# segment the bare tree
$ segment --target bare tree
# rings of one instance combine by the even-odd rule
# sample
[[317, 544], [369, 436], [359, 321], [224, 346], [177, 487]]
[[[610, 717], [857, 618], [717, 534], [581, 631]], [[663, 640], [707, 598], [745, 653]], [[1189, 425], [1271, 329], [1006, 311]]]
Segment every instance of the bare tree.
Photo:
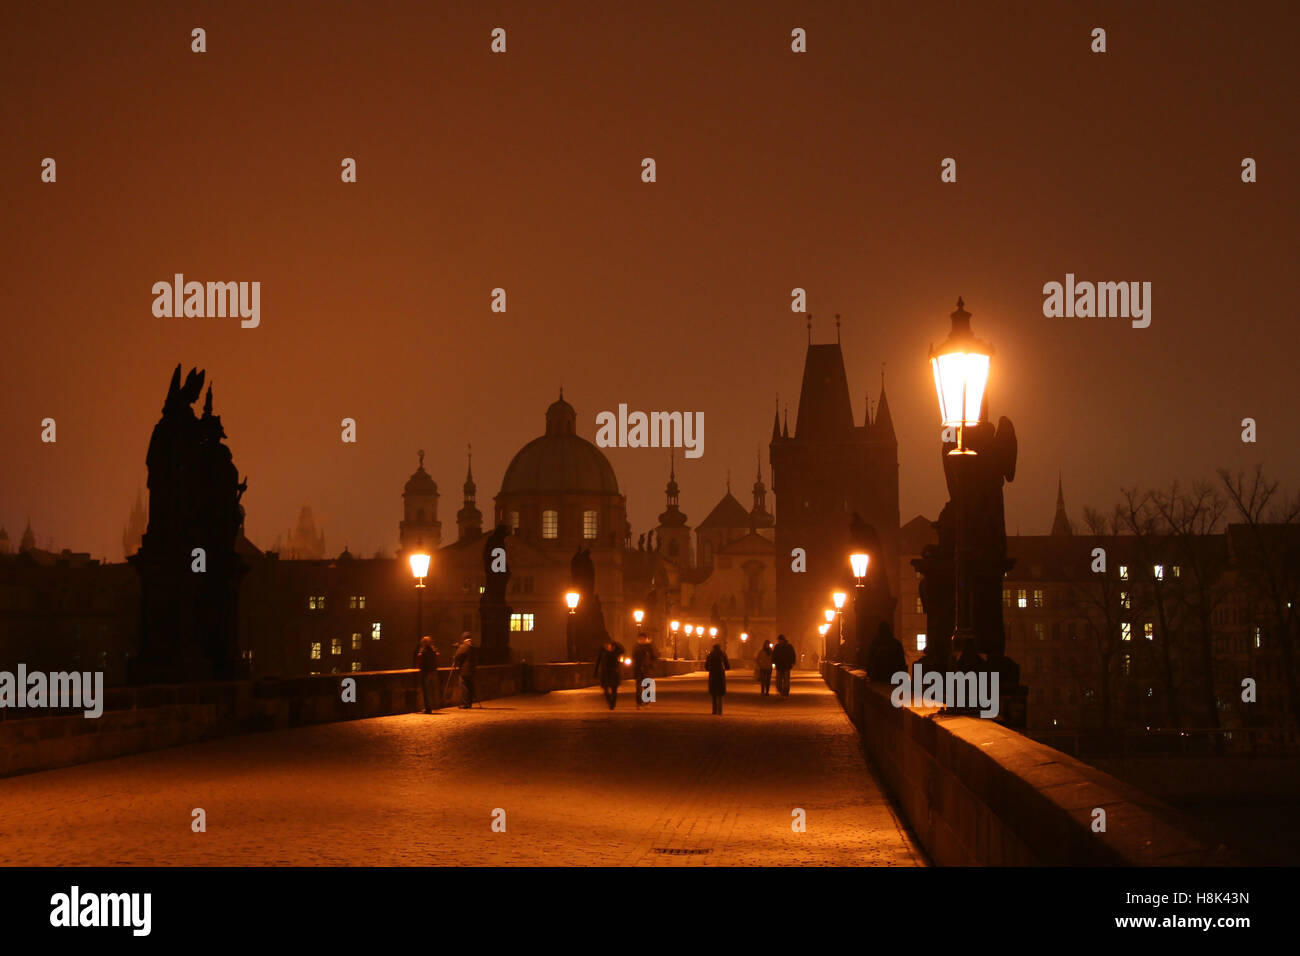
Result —
[[[1120, 621], [1121, 611], [1119, 597], [1120, 585], [1111, 566], [1111, 556], [1108, 552], [1105, 571], [1092, 573], [1086, 581], [1074, 582], [1071, 586], [1071, 596], [1081, 615], [1098, 660], [1098, 685], [1103, 730], [1110, 730], [1113, 713], [1111, 694], [1111, 677], [1114, 666], [1114, 658], [1120, 646]], [[1108, 517], [1091, 507], [1084, 507], [1084, 523], [1094, 541], [1101, 541], [1104, 548], [1118, 533], [1118, 520], [1114, 514]]]
[[1257, 465], [1251, 474], [1232, 474], [1221, 468], [1218, 474], [1239, 524], [1244, 526], [1244, 552], [1234, 555], [1257, 603], [1265, 608], [1270, 618], [1270, 630], [1281, 651], [1286, 695], [1286, 711], [1294, 722], [1300, 712], [1300, 695], [1297, 691], [1294, 639], [1297, 612], [1296, 605], [1300, 598], [1300, 494], [1290, 495], [1281, 490], [1280, 482], [1268, 480], [1261, 465]]
[[1210, 482], [1198, 481], [1185, 491], [1175, 480], [1167, 490], [1154, 494], [1150, 501], [1160, 517], [1169, 536], [1168, 542], [1181, 570], [1177, 595], [1182, 605], [1181, 615], [1194, 629], [1202, 674], [1201, 703], [1209, 727], [1220, 728], [1219, 708], [1215, 690], [1214, 644], [1214, 615], [1230, 591], [1224, 576], [1226, 564], [1226, 544], [1219, 536], [1227, 506], [1225, 497]]
[[1122, 501], [1117, 508], [1117, 517], [1120, 529], [1133, 537], [1135, 563], [1129, 575], [1133, 584], [1142, 586], [1131, 590], [1142, 603], [1136, 610], [1155, 617], [1156, 633], [1152, 636], [1158, 653], [1165, 701], [1165, 721], [1168, 728], [1182, 727], [1179, 681], [1175, 673], [1174, 656], [1180, 638], [1173, 611], [1175, 585], [1166, 569], [1167, 535], [1163, 519], [1152, 492], [1131, 488], [1122, 490]]

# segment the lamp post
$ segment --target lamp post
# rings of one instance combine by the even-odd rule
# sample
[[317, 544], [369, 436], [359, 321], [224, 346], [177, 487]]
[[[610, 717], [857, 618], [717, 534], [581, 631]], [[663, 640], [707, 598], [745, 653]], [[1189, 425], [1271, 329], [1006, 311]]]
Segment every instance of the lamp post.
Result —
[[417, 599], [417, 644], [423, 637], [422, 608], [422, 596], [431, 560], [431, 554], [423, 552], [412, 552], [408, 559], [412, 574], [416, 581]]
[[843, 625], [843, 609], [847, 600], [847, 594], [843, 591], [837, 590], [832, 593], [832, 600], [838, 620], [839, 642], [842, 649], [845, 643]]
[[956, 446], [947, 453], [952, 458], [953, 494], [955, 509], [954, 542], [955, 617], [952, 651], [960, 658], [967, 653], [974, 654], [974, 636], [970, 613], [970, 598], [967, 577], [967, 554], [965, 474], [968, 463], [976, 453], [965, 446], [965, 429], [980, 423], [992, 352], [991, 346], [975, 337], [970, 328], [970, 316], [959, 297], [956, 310], [951, 314], [952, 326], [948, 337], [937, 350], [932, 348], [930, 358], [943, 427], [956, 429]]
[[670, 623], [670, 628], [672, 639], [673, 656], [674, 660], [678, 659], [677, 650], [677, 636], [680, 626], [680, 621], [676, 620], [672, 620]]
[[822, 639], [822, 659], [826, 660], [826, 638], [829, 628], [829, 623], [822, 623], [817, 627], [818, 632]]
[[573, 589], [565, 593], [564, 598], [568, 611], [566, 635], [568, 647], [568, 655], [572, 661], [577, 661], [577, 651], [574, 631], [576, 618], [576, 610], [580, 601], [580, 593]]
[[687, 623], [684, 628], [687, 640], [688, 653], [691, 653], [691, 639], [694, 629], [694, 625]]
[[633, 610], [633, 617], [637, 627], [637, 638], [641, 637], [643, 633], [641, 627], [645, 614], [644, 610], [640, 609]]

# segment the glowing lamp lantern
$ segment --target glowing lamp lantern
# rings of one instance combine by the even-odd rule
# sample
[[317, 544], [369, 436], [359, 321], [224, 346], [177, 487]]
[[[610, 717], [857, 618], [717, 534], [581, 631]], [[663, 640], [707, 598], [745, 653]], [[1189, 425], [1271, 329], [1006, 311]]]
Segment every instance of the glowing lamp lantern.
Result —
[[427, 576], [431, 560], [431, 555], [427, 553], [413, 553], [409, 555], [409, 563], [413, 576], [417, 581], [416, 587], [421, 588], [425, 587], [424, 580]]
[[709, 629], [709, 633], [710, 637], [716, 637], [718, 630], [716, 626], [711, 626]]
[[749, 636], [747, 632], [741, 632], [740, 639], [742, 643], [746, 643]]
[[636, 624], [640, 625], [644, 619], [645, 613], [642, 609], [634, 610], [633, 615]]
[[957, 427], [957, 446], [951, 454], [970, 453], [963, 446], [963, 428], [980, 423], [993, 348], [973, 335], [970, 326], [971, 314], [964, 310], [963, 301], [959, 297], [956, 311], [951, 313], [952, 325], [949, 336], [937, 350], [932, 348], [930, 357], [943, 427]]
[[565, 601], [569, 614], [574, 614], [580, 601], [580, 596], [579, 592], [573, 591], [568, 591], [565, 595]]
[[845, 605], [847, 598], [847, 594], [842, 591], [836, 591], [832, 593], [832, 600], [837, 611], [842, 610]]
[[671, 631], [675, 634], [677, 633], [680, 627], [680, 622], [676, 620], [670, 621], [670, 627]]
[[694, 630], [694, 626], [689, 623], [685, 625], [685, 632], [688, 637], [692, 635]]
[[869, 555], [864, 552], [856, 552], [850, 555], [850, 562], [852, 573], [856, 580], [856, 587], [863, 587], [869, 563]]
[[819, 634], [824, 637], [827, 633], [829, 629], [829, 623], [824, 623], [819, 625], [817, 630]]
[[831, 609], [826, 609], [824, 612], [824, 618], [828, 625], [835, 620], [836, 615], [836, 611]]

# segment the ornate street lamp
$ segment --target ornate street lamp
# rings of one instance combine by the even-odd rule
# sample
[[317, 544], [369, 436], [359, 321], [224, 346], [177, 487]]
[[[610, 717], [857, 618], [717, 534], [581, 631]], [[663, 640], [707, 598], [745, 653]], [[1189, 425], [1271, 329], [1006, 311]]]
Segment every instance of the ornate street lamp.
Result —
[[570, 660], [578, 660], [575, 636], [576, 611], [579, 604], [581, 595], [575, 590], [571, 590], [565, 593], [564, 598], [568, 611], [566, 635]]
[[422, 595], [431, 560], [431, 554], [423, 552], [412, 552], [408, 559], [412, 574], [416, 581], [417, 597], [417, 644], [423, 637], [422, 610]]
[[970, 327], [971, 314], [965, 311], [963, 301], [959, 297], [956, 311], [951, 313], [952, 325], [949, 336], [936, 351], [932, 348], [930, 357], [943, 426], [957, 428], [957, 447], [949, 454], [974, 454], [964, 447], [964, 428], [979, 424], [984, 395], [989, 375], [992, 347], [974, 336]]
[[853, 575], [856, 581], [856, 587], [861, 588], [863, 587], [869, 563], [869, 555], [864, 552], [854, 552], [850, 557], [850, 563]]
[[672, 637], [673, 654], [673, 658], [677, 660], [677, 635], [680, 627], [680, 623], [677, 619], [670, 622], [670, 629]]
[[835, 614], [838, 619], [838, 627], [840, 651], [841, 660], [843, 658], [843, 651], [845, 643], [843, 625], [843, 609], [847, 600], [847, 594], [843, 591], [837, 590], [832, 593], [832, 599], [835, 609]]
[[948, 454], [952, 456], [953, 494], [955, 508], [954, 539], [955, 621], [952, 650], [958, 657], [975, 648], [968, 597], [966, 524], [968, 507], [964, 490], [966, 464], [976, 453], [965, 446], [965, 428], [980, 424], [993, 349], [990, 345], [975, 337], [970, 326], [970, 316], [959, 297], [956, 310], [951, 314], [952, 326], [948, 337], [937, 350], [932, 348], [930, 358], [943, 427], [956, 427], [956, 445]]

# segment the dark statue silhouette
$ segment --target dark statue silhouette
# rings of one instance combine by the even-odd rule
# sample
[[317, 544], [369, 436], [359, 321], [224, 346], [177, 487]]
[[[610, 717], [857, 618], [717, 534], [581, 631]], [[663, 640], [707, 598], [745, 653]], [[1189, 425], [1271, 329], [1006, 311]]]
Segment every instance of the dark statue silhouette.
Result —
[[610, 638], [604, 622], [600, 597], [596, 594], [595, 567], [589, 550], [578, 547], [571, 562], [571, 580], [573, 588], [581, 595], [579, 605], [570, 624], [573, 629], [573, 648], [578, 660], [594, 660], [598, 652]]
[[479, 603], [482, 640], [479, 655], [479, 662], [485, 664], [506, 664], [509, 659], [509, 621], [512, 609], [505, 601], [511, 573], [506, 563], [505, 570], [493, 570], [495, 550], [506, 548], [506, 541], [511, 532], [508, 525], [498, 524], [492, 533], [486, 537], [482, 551], [485, 587]]
[[246, 675], [238, 650], [236, 614], [239, 585], [248, 567], [235, 550], [243, 531], [244, 511], [240, 501], [248, 483], [239, 479], [220, 419], [212, 411], [212, 388], [208, 389], [201, 418], [191, 410], [203, 388], [205, 374], [192, 368], [182, 385], [179, 364], [173, 373], [159, 423], [154, 428], [147, 453], [149, 517], [139, 552], [129, 559], [141, 577], [141, 650], [129, 665], [130, 680], [136, 683], [234, 679]]

